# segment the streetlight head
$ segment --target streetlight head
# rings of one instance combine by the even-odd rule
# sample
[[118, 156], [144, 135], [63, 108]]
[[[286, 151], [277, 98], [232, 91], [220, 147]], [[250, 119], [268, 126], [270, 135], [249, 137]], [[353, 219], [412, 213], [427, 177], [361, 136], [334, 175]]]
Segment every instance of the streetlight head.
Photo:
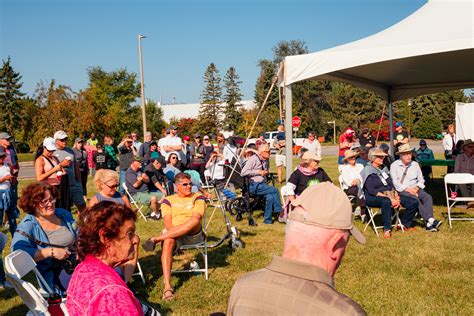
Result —
[[146, 36], [139, 34], [139, 38], [142, 39], [142, 38], [146, 38]]

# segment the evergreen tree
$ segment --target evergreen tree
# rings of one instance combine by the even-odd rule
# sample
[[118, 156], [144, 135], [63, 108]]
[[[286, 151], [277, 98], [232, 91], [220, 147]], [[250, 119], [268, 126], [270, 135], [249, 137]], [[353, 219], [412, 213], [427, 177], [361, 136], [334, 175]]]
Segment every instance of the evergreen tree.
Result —
[[202, 132], [209, 133], [216, 135], [221, 126], [220, 119], [220, 109], [222, 93], [222, 89], [220, 84], [221, 80], [219, 72], [214, 63], [211, 63], [206, 70], [203, 77], [205, 85], [201, 95], [201, 104], [199, 112], [198, 121], [199, 128]]
[[3, 60], [3, 64], [0, 70], [0, 127], [7, 130], [8, 133], [13, 136], [16, 128], [20, 127], [20, 114], [22, 109], [20, 99], [25, 94], [20, 91], [23, 84], [20, 80], [22, 77], [19, 73], [14, 71], [11, 65], [11, 60], [9, 56], [7, 60]]
[[234, 67], [230, 67], [227, 72], [224, 79], [224, 84], [226, 91], [224, 97], [224, 102], [226, 102], [226, 106], [224, 110], [224, 114], [225, 118], [223, 126], [224, 129], [230, 131], [234, 131], [240, 124], [242, 120], [241, 114], [239, 113], [240, 103], [242, 96], [239, 85], [241, 82], [239, 77]]

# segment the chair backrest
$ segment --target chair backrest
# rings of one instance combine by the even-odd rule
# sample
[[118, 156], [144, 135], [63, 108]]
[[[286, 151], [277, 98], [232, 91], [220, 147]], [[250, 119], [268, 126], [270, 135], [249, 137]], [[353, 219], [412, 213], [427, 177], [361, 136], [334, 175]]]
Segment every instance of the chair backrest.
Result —
[[6, 278], [12, 285], [16, 292], [20, 297], [22, 301], [34, 315], [50, 315], [48, 308], [48, 304], [46, 300], [32, 284], [23, 280], [19, 278], [15, 275], [10, 273], [6, 273]]
[[193, 185], [194, 186], [198, 186], [198, 189], [202, 187], [203, 185], [200, 175], [197, 171], [193, 170], [185, 170], [184, 173], [188, 174], [191, 178]]
[[47, 292], [52, 293], [52, 290], [41, 274], [36, 267], [36, 264], [29, 254], [27, 252], [20, 250], [15, 250], [5, 257], [5, 268], [8, 273], [12, 274], [21, 279], [27, 274], [32, 271], [34, 272], [40, 286], [44, 288]]
[[469, 173], [450, 173], [445, 176], [444, 181], [445, 179], [445, 184], [470, 184], [474, 183], [474, 175], [473, 175]]
[[340, 188], [341, 190], [345, 189], [343, 187], [343, 179], [342, 175], [343, 174], [339, 175], [338, 180], [339, 182]]

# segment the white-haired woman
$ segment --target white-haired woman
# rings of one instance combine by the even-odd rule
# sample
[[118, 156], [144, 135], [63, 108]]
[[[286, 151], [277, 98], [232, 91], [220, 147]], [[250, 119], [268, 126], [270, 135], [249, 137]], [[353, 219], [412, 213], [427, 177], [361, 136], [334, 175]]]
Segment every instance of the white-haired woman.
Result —
[[91, 207], [98, 203], [102, 201], [110, 201], [132, 208], [128, 199], [125, 195], [121, 195], [117, 190], [119, 183], [119, 178], [117, 172], [109, 169], [98, 169], [94, 177], [94, 185], [97, 191], [97, 192], [91, 199], [89, 203], [89, 207]]

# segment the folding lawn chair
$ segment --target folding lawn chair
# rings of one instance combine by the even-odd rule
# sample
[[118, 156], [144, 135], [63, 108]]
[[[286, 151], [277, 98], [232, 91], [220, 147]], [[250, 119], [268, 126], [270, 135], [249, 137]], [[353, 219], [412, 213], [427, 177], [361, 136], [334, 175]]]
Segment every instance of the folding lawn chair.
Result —
[[143, 272], [140, 264], [138, 260], [137, 261], [137, 267], [136, 265], [137, 272], [135, 272], [135, 273], [131, 275], [134, 276], [140, 276], [141, 280], [142, 280], [143, 284], [145, 284], [145, 280]]
[[[344, 191], [343, 184], [343, 180], [342, 175], [339, 175], [338, 180], [340, 185], [340, 189]], [[356, 198], [356, 196], [350, 195], [348, 195], [349, 201], [352, 202], [352, 200]]]
[[474, 202], [474, 197], [451, 197], [451, 195], [448, 191], [448, 184], [455, 185], [467, 185], [469, 184], [474, 185], [474, 175], [467, 173], [451, 173], [446, 175], [444, 179], [445, 181], [445, 190], [447, 203], [448, 217], [448, 222], [451, 229], [452, 225], [452, 221], [456, 220], [460, 221], [461, 220], [465, 220], [474, 221], [474, 218], [470, 217], [468, 218], [464, 217], [460, 218], [460, 217], [453, 218], [451, 215], [451, 210], [455, 205], [456, 203], [461, 202]]
[[138, 203], [133, 197], [130, 193], [126, 185], [126, 183], [123, 183], [122, 186], [124, 190], [124, 191], [129, 199], [131, 204], [137, 211], [144, 220], [147, 221], [146, 216], [143, 214], [142, 209], [145, 207], [149, 207], [144, 205], [139, 205]]
[[[29, 314], [36, 315], [51, 315], [48, 311], [48, 304], [45, 298], [49, 296], [53, 292], [41, 274], [36, 267], [36, 264], [29, 254], [21, 250], [16, 250], [5, 257], [6, 278], [12, 285], [19, 296], [30, 311]], [[30, 283], [21, 279], [32, 270], [36, 277], [40, 288], [38, 289]], [[63, 300], [60, 304], [60, 306], [65, 315], [69, 315]]]
[[[366, 204], [366, 210], [369, 217], [369, 220], [365, 226], [364, 231], [366, 231], [367, 227], [371, 224], [377, 236], [379, 236], [377, 229], [383, 229], [383, 226], [377, 226], [375, 223], [375, 216], [379, 214], [381, 214], [381, 210], [379, 207], [375, 212], [373, 208], [369, 207]], [[393, 212], [392, 219], [391, 217], [392, 223], [395, 219], [395, 223], [391, 225], [394, 227], [398, 225], [404, 233], [404, 229], [400, 219], [399, 216], [400, 209], [393, 209], [392, 207]]]

